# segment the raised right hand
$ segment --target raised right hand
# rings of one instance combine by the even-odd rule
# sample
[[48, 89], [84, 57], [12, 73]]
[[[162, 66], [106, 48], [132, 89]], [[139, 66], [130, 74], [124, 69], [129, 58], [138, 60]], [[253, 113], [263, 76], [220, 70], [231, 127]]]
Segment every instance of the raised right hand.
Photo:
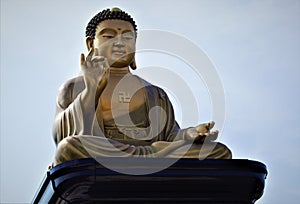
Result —
[[109, 75], [109, 66], [106, 58], [102, 56], [99, 56], [98, 52], [99, 53], [97, 48], [91, 48], [87, 56], [85, 56], [82, 52], [81, 56], [80, 61], [81, 68], [83, 72], [85, 84], [88, 91], [95, 91], [95, 95], [101, 94], [105, 87], [107, 83]]

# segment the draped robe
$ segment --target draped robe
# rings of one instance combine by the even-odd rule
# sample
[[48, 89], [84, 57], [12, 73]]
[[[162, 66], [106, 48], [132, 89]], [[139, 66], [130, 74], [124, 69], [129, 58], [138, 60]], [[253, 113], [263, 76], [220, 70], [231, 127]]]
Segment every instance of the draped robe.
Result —
[[[201, 158], [199, 154], [200, 148], [204, 158], [231, 158], [231, 152], [226, 146], [220, 143], [211, 142], [207, 145], [195, 144], [185, 144], [182, 139], [185, 130], [180, 128], [175, 119], [172, 105], [166, 93], [160, 88], [151, 84], [144, 80], [136, 76], [144, 85], [146, 115], [148, 116], [144, 119], [156, 124], [154, 129], [150, 127], [144, 128], [147, 134], [151, 134], [151, 138], [141, 139], [129, 139], [123, 131], [119, 132], [115, 130], [111, 131], [105, 126], [101, 116], [101, 104], [98, 104], [92, 122], [86, 120], [86, 117], [83, 112], [80, 98], [81, 94], [85, 87], [83, 77], [81, 76], [67, 81], [60, 89], [57, 97], [56, 106], [57, 111], [53, 128], [53, 134], [54, 140], [57, 145], [57, 149], [54, 163], [56, 164], [75, 159], [81, 158], [103, 156], [132, 156], [155, 157], [159, 156], [176, 157]], [[166, 141], [160, 145], [164, 145], [164, 150], [157, 153], [156, 148], [151, 145], [158, 141]], [[154, 115], [149, 120], [149, 112], [153, 108]], [[125, 135], [121, 139], [116, 136]], [[138, 129], [137, 132], [142, 131], [142, 129]]]

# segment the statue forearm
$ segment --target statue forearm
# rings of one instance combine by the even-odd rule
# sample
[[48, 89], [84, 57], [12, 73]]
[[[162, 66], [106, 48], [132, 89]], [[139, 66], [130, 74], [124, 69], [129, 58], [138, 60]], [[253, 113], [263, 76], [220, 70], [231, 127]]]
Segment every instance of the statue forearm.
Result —
[[77, 117], [73, 115], [79, 111], [74, 110], [75, 108], [75, 104], [71, 103], [66, 109], [62, 110], [58, 105], [57, 110], [57, 114], [56, 114], [52, 130], [54, 139], [56, 144], [57, 144], [66, 137], [69, 136], [76, 134], [76, 132], [78, 132], [76, 125], [76, 122], [73, 120]]
[[104, 89], [106, 84], [105, 80], [100, 82], [98, 86], [94, 86], [91, 81], [85, 81], [83, 76], [81, 76], [70, 80], [63, 84], [59, 91], [57, 96], [56, 109], [56, 114], [55, 119], [52, 130], [54, 139], [56, 144], [66, 137], [72, 135], [81, 133], [82, 134], [87, 134], [91, 135], [93, 133], [91, 131], [96, 109], [100, 95]]
[[91, 134], [91, 130], [94, 114], [92, 111], [88, 113], [87, 109], [84, 110], [85, 107], [82, 105], [81, 94], [80, 94], [65, 108], [61, 107], [58, 100], [57, 107], [57, 111], [53, 127], [53, 133], [54, 139], [57, 144], [63, 139], [68, 136], [70, 136], [80, 134]]

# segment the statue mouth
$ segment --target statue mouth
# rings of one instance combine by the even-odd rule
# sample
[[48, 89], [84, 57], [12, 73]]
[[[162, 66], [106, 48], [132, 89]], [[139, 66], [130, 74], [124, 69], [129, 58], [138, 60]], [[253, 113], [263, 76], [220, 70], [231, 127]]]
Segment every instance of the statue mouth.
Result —
[[125, 55], [126, 53], [126, 51], [122, 50], [112, 50], [112, 54], [119, 55]]

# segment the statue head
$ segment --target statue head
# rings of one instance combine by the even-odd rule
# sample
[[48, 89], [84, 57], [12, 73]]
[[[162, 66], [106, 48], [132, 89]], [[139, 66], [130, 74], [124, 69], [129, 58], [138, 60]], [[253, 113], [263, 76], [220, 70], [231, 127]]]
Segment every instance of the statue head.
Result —
[[135, 46], [137, 31], [137, 27], [134, 20], [130, 15], [118, 8], [113, 8], [111, 9], [106, 9], [100, 12], [93, 17], [89, 22], [86, 28], [86, 42], [88, 50], [92, 48], [97, 48], [100, 55], [106, 57], [109, 63], [113, 67], [121, 67], [130, 66], [134, 69], [136, 68], [135, 63], [134, 57], [135, 51]]
[[100, 12], [93, 17], [89, 22], [86, 28], [86, 37], [90, 37], [93, 39], [95, 38], [95, 34], [97, 25], [103, 21], [105, 20], [112, 19], [123, 20], [128, 22], [132, 25], [135, 32], [135, 34], [137, 30], [137, 26], [135, 22], [131, 16], [127, 13], [118, 8], [114, 8], [110, 9], [106, 9]]

